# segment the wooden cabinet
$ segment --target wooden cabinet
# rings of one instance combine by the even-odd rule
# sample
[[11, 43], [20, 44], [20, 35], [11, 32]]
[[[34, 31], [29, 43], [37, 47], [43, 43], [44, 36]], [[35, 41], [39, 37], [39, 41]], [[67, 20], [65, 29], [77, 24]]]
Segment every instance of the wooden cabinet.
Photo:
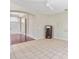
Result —
[[47, 39], [51, 39], [52, 37], [52, 26], [50, 25], [46, 25], [45, 28], [45, 38]]

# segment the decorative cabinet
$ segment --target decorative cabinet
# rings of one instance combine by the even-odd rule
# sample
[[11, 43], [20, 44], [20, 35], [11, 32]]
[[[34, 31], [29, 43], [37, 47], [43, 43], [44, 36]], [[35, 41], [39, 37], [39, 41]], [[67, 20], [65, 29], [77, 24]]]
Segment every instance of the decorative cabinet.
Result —
[[47, 39], [51, 39], [52, 37], [52, 26], [50, 25], [46, 25], [45, 28], [45, 38]]

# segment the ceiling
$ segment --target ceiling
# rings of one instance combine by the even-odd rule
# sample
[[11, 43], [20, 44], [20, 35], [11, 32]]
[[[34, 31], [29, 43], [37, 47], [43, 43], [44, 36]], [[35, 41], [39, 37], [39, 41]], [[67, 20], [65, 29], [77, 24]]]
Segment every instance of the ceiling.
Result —
[[29, 12], [33, 14], [54, 14], [62, 12], [66, 12], [65, 9], [68, 9], [68, 0], [51, 0], [52, 3], [51, 6], [53, 9], [50, 8], [46, 6], [47, 2], [47, 0], [11, 0], [12, 3], [16, 4], [25, 9], [26, 12]]

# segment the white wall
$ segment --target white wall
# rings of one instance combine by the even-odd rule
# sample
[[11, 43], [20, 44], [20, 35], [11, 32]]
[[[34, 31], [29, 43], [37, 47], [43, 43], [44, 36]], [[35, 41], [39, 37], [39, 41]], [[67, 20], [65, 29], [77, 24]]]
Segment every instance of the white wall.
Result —
[[68, 20], [67, 17], [68, 19], [67, 14], [65, 11], [64, 13], [56, 14], [52, 16], [42, 15], [30, 16], [29, 19], [29, 35], [37, 39], [44, 39], [45, 37], [45, 28], [44, 30], [45, 25], [52, 25], [54, 28], [54, 37], [56, 38], [63, 39], [67, 40], [67, 31], [68, 27], [67, 29], [68, 24], [67, 23]]
[[55, 30], [54, 37], [61, 39], [63, 39], [67, 40], [68, 38], [68, 15], [66, 11], [65, 13], [61, 13], [56, 15], [54, 15], [54, 17], [56, 21], [56, 25]]

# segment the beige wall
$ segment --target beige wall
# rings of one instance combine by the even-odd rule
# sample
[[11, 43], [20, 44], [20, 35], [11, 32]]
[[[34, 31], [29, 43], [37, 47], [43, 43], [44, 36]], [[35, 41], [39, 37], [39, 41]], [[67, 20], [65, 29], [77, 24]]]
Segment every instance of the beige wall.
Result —
[[66, 11], [65, 13], [61, 13], [56, 15], [54, 15], [55, 21], [56, 19], [56, 24], [54, 36], [57, 38], [63, 39], [67, 40], [68, 34], [68, 15]]
[[35, 15], [37, 16], [31, 16], [29, 20], [29, 34], [35, 38], [38, 39], [44, 39], [45, 35], [45, 31], [44, 33], [45, 29], [44, 28], [45, 26], [46, 25], [54, 25], [55, 27], [55, 22], [50, 22], [55, 20], [51, 20], [51, 17], [49, 16], [39, 15]]
[[51, 16], [53, 15], [50, 16], [42, 15], [30, 16], [29, 21], [29, 32], [30, 36], [32, 36], [37, 39], [44, 39], [45, 34], [45, 30], [44, 29], [45, 25], [52, 25], [54, 28], [54, 37], [56, 38], [63, 39], [67, 40], [67, 28], [68, 30], [67, 25], [68, 27], [67, 20], [68, 20], [67, 17], [67, 13], [65, 13], [67, 12], [58, 14]]

